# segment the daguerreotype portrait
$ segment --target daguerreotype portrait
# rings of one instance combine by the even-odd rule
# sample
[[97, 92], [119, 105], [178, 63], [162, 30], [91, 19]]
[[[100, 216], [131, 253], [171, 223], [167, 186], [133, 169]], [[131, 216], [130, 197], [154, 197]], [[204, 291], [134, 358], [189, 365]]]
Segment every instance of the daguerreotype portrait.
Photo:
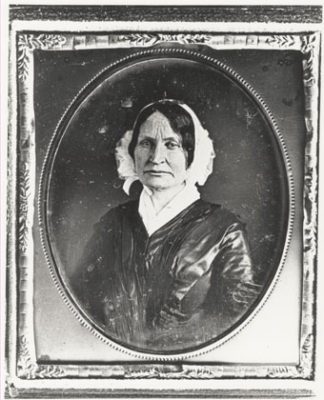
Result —
[[[109, 12], [117, 13], [115, 20], [97, 26], [99, 8], [92, 7], [80, 22], [72, 7], [60, 10], [74, 20], [60, 29], [60, 16], [51, 20], [48, 28], [41, 19], [37, 33], [31, 26], [35, 9], [11, 8], [12, 39], [9, 149], [14, 150], [9, 160], [12, 181], [9, 192], [9, 264], [17, 267], [9, 271], [8, 307], [10, 343], [9, 350], [11, 378], [7, 393], [56, 393], [60, 378], [71, 379], [69, 389], [81, 396], [110, 394], [109, 378], [125, 378], [114, 388], [120, 395], [134, 394], [126, 379], [142, 378], [149, 385], [150, 378], [167, 378], [155, 394], [171, 395], [172, 379], [209, 379], [198, 396], [215, 393], [216, 378], [296, 378], [310, 380], [314, 378], [314, 324], [317, 190], [318, 94], [319, 33], [315, 30], [255, 33], [249, 21], [241, 21], [247, 32], [219, 32], [216, 21], [232, 14], [224, 7], [194, 8], [197, 20], [167, 32], [164, 24], [148, 22], [143, 31], [117, 19], [124, 7], [100, 7], [109, 20]], [[302, 26], [310, 22], [316, 25], [319, 7], [303, 7], [303, 19], [297, 7], [282, 8]], [[215, 24], [195, 30], [206, 11]], [[153, 7], [152, 16], [176, 20]], [[276, 7], [263, 9], [279, 19]], [[94, 388], [90, 378], [96, 378], [100, 387]], [[24, 381], [33, 382], [31, 389], [24, 386]]]
[[105, 214], [95, 228], [96, 232], [90, 240], [71, 279], [71, 284], [86, 310], [108, 334], [123, 342], [157, 351], [181, 350], [202, 344], [218, 336], [234, 323], [255, 300], [258, 288], [253, 279], [253, 269], [247, 240], [242, 223], [232, 214], [219, 206], [201, 200], [196, 184], [203, 185], [212, 169], [214, 155], [213, 144], [194, 113], [187, 105], [175, 100], [166, 99], [154, 102], [146, 106], [139, 112], [132, 131], [127, 131], [116, 146], [116, 155], [120, 177], [126, 177], [125, 190], [131, 191], [130, 183], [138, 179], [142, 186], [139, 199], [119, 205]]
[[[288, 219], [288, 178], [285, 174], [285, 162], [265, 111], [249, 97], [249, 93], [210, 58], [210, 65], [196, 53], [164, 49], [133, 56], [128, 65], [111, 72], [109, 68], [96, 79], [96, 86], [84, 99], [68, 122], [62, 121], [64, 132], [52, 146], [56, 154], [52, 159], [50, 154], [43, 174], [47, 181], [43, 188], [44, 195], [48, 244], [58, 270], [77, 306], [106, 335], [122, 344], [143, 350], [165, 353], [192, 349], [215, 340], [238, 323], [250, 311], [274, 274], [283, 251], [284, 237]], [[231, 204], [235, 190], [243, 182], [247, 194], [235, 195], [238, 215], [221, 203]], [[259, 199], [257, 189], [256, 184], [261, 185], [264, 192]], [[252, 114], [253, 120], [246, 124], [246, 113]], [[270, 252], [264, 261], [265, 251]], [[127, 195], [132, 201], [124, 200]]]

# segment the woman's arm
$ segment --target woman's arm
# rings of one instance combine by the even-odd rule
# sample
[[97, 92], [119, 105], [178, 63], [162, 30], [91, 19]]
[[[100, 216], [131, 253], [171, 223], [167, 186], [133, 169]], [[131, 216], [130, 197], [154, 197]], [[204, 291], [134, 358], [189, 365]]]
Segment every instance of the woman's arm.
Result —
[[221, 311], [225, 314], [232, 316], [241, 315], [250, 307], [255, 300], [260, 290], [260, 286], [254, 282], [254, 272], [248, 243], [243, 226], [239, 223], [234, 223], [228, 227], [223, 236], [220, 247], [219, 253], [214, 261], [215, 275], [215, 279], [218, 301], [221, 306]]

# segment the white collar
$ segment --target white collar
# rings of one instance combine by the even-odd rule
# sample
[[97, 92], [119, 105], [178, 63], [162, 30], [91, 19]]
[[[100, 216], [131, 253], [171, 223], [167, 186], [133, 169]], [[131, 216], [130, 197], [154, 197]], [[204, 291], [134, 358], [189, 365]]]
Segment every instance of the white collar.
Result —
[[148, 234], [150, 236], [161, 227], [172, 219], [190, 205], [200, 198], [200, 194], [195, 185], [186, 185], [183, 189], [172, 198], [158, 213], [156, 212], [153, 204], [150, 190], [146, 187], [142, 190], [139, 201], [139, 206], [138, 210]]

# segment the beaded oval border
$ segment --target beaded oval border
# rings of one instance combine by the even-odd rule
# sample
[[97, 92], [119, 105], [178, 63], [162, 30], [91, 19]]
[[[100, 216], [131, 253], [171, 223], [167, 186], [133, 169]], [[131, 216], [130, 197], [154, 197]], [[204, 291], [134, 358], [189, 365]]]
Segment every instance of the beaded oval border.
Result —
[[[215, 58], [190, 50], [178, 48], [161, 48], [143, 50], [122, 58], [110, 64], [94, 76], [75, 96], [58, 122], [48, 148], [42, 168], [37, 203], [41, 240], [42, 245], [46, 260], [50, 270], [50, 274], [58, 291], [62, 297], [64, 302], [79, 322], [89, 330], [95, 336], [114, 349], [143, 360], [160, 361], [179, 361], [202, 355], [224, 344], [245, 328], [255, 317], [269, 298], [279, 278], [286, 259], [291, 239], [295, 212], [295, 196], [292, 170], [287, 148], [283, 137], [269, 108], [262, 98], [245, 79], [230, 67]], [[99, 331], [95, 324], [91, 323], [71, 299], [71, 295], [65, 287], [63, 278], [58, 274], [54, 259], [51, 255], [51, 248], [46, 236], [46, 208], [44, 200], [49, 181], [47, 172], [50, 167], [61, 138], [58, 136], [62, 124], [68, 117], [76, 103], [81, 103], [80, 99], [104, 73], [131, 62], [138, 62], [146, 58], [152, 59], [160, 55], [189, 59], [202, 62], [206, 62], [223, 72], [243, 87], [257, 103], [263, 112], [272, 128], [282, 153], [287, 175], [289, 204], [288, 211], [288, 220], [286, 238], [280, 262], [270, 284], [256, 306], [242, 322], [220, 339], [194, 350], [188, 350], [174, 354], [156, 354], [148, 352], [132, 350], [113, 341]]]

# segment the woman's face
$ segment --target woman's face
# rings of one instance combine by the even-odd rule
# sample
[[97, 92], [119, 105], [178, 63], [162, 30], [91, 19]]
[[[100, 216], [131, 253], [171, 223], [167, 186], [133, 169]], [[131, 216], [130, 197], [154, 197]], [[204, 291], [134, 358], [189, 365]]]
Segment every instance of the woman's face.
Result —
[[135, 168], [141, 182], [152, 190], [165, 190], [183, 185], [187, 175], [187, 156], [185, 151], [182, 147], [181, 136], [173, 131], [167, 118], [157, 110], [141, 125], [137, 142], [134, 153], [135, 164]]

